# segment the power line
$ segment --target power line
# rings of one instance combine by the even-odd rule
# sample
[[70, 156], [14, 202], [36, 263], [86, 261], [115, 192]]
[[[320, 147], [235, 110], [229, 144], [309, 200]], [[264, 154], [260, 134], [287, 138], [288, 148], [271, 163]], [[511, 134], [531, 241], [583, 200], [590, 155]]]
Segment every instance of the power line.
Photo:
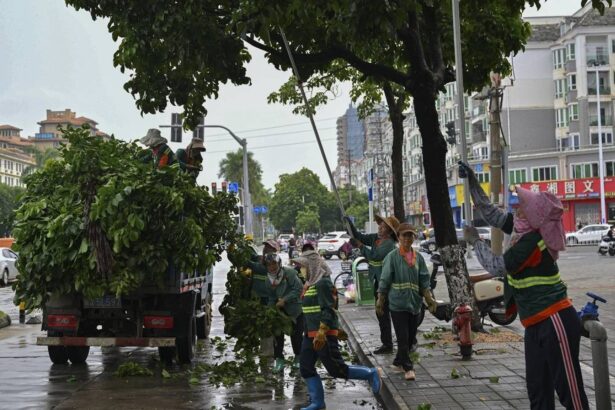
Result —
[[[246, 140], [250, 140], [260, 138], [264, 138], [276, 136], [287, 135], [306, 133], [314, 132], [310, 129], [307, 130], [293, 131], [269, 134], [265, 134], [250, 136], [246, 137]], [[206, 137], [205, 143], [213, 142], [228, 141], [228, 138], [210, 139]], [[336, 127], [329, 127], [325, 128], [321, 128], [320, 130], [329, 130], [336, 129]], [[216, 134], [219, 135], [226, 135], [224, 134]]]
[[[315, 143], [315, 140], [305, 140], [303, 141], [299, 141], [291, 143], [261, 146], [253, 147], [248, 147], [249, 151], [260, 149], [273, 148], [288, 146], [302, 145]], [[230, 150], [207, 151], [207, 153], [226, 153], [234, 150]], [[322, 139], [322, 141], [335, 141], [337, 138], [329, 138], [327, 139]]]
[[[265, 130], [274, 129], [304, 125], [306, 125], [306, 122], [298, 122], [296, 123], [291, 123], [280, 125], [260, 128], [250, 129], [237, 131], [236, 134], [242, 134]], [[329, 117], [327, 118], [318, 119], [317, 122], [328, 121], [333, 119], [337, 119], [339, 117]], [[222, 133], [213, 134], [209, 137], [225, 136], [228, 134]]]

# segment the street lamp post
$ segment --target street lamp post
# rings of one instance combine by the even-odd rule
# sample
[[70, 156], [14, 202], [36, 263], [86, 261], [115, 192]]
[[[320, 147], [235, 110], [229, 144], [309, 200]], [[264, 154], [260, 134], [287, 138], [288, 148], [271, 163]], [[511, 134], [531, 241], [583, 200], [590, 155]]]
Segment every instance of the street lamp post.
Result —
[[604, 168], [603, 155], [602, 132], [602, 124], [601, 107], [599, 83], [599, 67], [597, 62], [595, 68], [596, 84], [597, 106], [598, 130], [598, 149], [599, 159], [598, 163], [599, 169], [599, 178], [600, 200], [601, 221], [602, 225], [606, 223], [606, 208], [604, 186]]

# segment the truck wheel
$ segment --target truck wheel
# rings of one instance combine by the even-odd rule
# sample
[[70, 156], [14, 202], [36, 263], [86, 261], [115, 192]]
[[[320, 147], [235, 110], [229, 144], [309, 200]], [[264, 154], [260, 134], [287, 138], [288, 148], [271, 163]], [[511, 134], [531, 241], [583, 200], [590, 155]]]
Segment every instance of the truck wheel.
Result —
[[67, 364], [68, 360], [68, 354], [65, 346], [48, 346], [48, 354], [51, 361], [55, 364]]
[[67, 346], [66, 349], [67, 355], [72, 364], [82, 364], [86, 362], [90, 350], [90, 346]]
[[327, 260], [331, 259], [332, 255], [330, 254], [326, 254], [325, 253], [324, 258]]
[[187, 364], [191, 362], [194, 357], [196, 349], [196, 318], [193, 316], [189, 323], [187, 333], [186, 335], [177, 337], [176, 339], [176, 343], [178, 362], [181, 364]]
[[174, 347], [158, 347], [158, 351], [160, 360], [162, 364], [170, 365], [175, 357], [176, 353], [176, 348]]
[[615, 247], [611, 247], [613, 246], [609, 247], [609, 248], [608, 252], [610, 256], [615, 256]]

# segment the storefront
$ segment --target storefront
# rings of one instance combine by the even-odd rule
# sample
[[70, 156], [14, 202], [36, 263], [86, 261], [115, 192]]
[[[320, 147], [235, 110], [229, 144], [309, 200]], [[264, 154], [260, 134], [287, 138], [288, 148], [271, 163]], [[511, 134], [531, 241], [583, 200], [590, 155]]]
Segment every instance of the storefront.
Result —
[[[600, 223], [600, 187], [599, 178], [582, 179], [538, 182], [519, 184], [524, 188], [536, 191], [544, 191], [551, 192], [562, 201], [564, 209], [563, 221], [566, 232], [576, 231], [578, 224], [586, 225]], [[615, 178], [611, 177], [607, 177], [604, 181], [604, 186], [606, 203], [607, 219], [609, 224], [615, 224]], [[518, 198], [513, 195], [509, 195], [510, 200], [509, 203], [513, 206], [518, 204]]]

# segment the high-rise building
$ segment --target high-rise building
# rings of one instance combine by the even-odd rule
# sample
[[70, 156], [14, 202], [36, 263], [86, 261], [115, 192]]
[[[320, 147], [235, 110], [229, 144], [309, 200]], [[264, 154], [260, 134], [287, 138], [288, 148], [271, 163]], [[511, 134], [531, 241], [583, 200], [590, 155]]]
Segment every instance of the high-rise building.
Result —
[[351, 104], [343, 115], [337, 119], [337, 166], [335, 171], [336, 185], [343, 186], [350, 184], [356, 186], [357, 172], [352, 168], [358, 166], [364, 155], [365, 135], [364, 126], [363, 122], [359, 119], [357, 109]]

